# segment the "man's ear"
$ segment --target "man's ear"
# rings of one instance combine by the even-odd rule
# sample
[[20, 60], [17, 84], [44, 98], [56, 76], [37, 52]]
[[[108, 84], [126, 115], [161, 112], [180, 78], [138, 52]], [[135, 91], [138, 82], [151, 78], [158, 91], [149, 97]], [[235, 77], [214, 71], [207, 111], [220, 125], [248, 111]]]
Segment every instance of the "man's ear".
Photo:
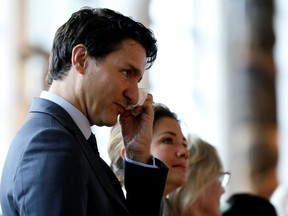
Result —
[[85, 68], [87, 60], [88, 54], [86, 47], [82, 44], [79, 44], [75, 46], [72, 51], [72, 58], [71, 56], [72, 67], [74, 67], [79, 73], [84, 74], [85, 72]]
[[125, 150], [124, 146], [123, 146], [120, 151], [120, 154], [123, 159], [125, 156]]

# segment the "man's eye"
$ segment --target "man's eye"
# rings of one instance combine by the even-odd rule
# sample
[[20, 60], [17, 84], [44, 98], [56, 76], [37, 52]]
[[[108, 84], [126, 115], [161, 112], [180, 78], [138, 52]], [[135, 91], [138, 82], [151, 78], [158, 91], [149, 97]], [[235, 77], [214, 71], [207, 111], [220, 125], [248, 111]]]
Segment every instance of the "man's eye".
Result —
[[122, 72], [124, 76], [129, 77], [130, 73], [130, 72], [126, 70]]

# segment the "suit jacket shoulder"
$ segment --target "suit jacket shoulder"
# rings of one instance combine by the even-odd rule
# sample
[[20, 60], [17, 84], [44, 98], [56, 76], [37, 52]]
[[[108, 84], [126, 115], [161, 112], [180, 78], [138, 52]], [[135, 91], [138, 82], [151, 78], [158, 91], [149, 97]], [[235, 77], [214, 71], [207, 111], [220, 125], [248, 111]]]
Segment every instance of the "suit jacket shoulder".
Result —
[[[161, 199], [165, 182], [166, 174], [160, 169], [157, 171], [145, 168], [131, 166], [127, 167], [127, 177], [129, 188], [129, 194], [126, 202], [119, 183], [116, 177], [108, 166], [101, 158], [97, 158], [82, 133], [73, 120], [63, 108], [48, 100], [38, 98], [33, 100], [29, 115], [11, 144], [3, 170], [2, 175], [1, 188], [1, 202], [3, 214], [8, 216], [13, 215], [17, 212], [21, 215], [27, 215], [29, 211], [33, 215], [117, 215], [125, 216], [140, 215], [139, 212], [150, 212], [144, 215], [155, 215], [149, 213], [160, 210], [156, 203]], [[137, 183], [138, 179], [133, 177], [139, 173], [149, 177], [157, 182], [152, 187], [143, 179]], [[141, 196], [143, 184], [147, 189], [143, 195], [148, 199], [148, 193], [153, 198], [156, 193], [156, 198], [149, 199], [145, 201]]]

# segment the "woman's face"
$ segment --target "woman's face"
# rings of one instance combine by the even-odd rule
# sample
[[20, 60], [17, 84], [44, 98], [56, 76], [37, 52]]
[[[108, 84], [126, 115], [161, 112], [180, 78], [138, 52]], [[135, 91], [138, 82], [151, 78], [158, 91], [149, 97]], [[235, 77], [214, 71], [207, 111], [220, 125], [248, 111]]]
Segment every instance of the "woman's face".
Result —
[[166, 182], [164, 193], [165, 196], [179, 187], [183, 185], [186, 181], [186, 173], [188, 153], [186, 139], [183, 134], [180, 127], [179, 123], [175, 119], [167, 117], [159, 118], [155, 124], [154, 123], [154, 128], [151, 146], [151, 154], [165, 163], [169, 170]]

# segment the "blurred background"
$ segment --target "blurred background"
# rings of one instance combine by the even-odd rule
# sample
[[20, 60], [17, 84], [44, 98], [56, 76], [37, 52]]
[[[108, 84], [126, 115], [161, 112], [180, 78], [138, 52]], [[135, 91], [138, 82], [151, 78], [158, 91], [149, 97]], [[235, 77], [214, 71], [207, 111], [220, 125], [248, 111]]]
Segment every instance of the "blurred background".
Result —
[[[154, 101], [164, 103], [185, 122], [186, 133], [196, 134], [217, 147], [224, 164], [225, 170], [233, 174], [225, 196], [237, 192], [251, 192], [269, 198], [279, 183], [287, 182], [288, 176], [286, 169], [288, 162], [288, 97], [286, 93], [288, 89], [288, 60], [287, 45], [288, 0], [179, 0], [175, 1], [145, 0], [57, 0], [44, 1], [34, 0], [0, 0], [0, 62], [1, 67], [0, 94], [0, 174], [10, 142], [27, 115], [33, 97], [37, 97], [46, 85], [44, 80], [47, 72], [49, 54], [55, 31], [70, 17], [71, 13], [84, 6], [107, 7], [128, 15], [141, 22], [152, 29], [158, 41], [159, 54], [155, 64], [146, 74], [140, 85], [148, 89], [154, 95]], [[107, 146], [109, 134], [109, 127], [94, 127], [101, 155], [108, 163]]]

